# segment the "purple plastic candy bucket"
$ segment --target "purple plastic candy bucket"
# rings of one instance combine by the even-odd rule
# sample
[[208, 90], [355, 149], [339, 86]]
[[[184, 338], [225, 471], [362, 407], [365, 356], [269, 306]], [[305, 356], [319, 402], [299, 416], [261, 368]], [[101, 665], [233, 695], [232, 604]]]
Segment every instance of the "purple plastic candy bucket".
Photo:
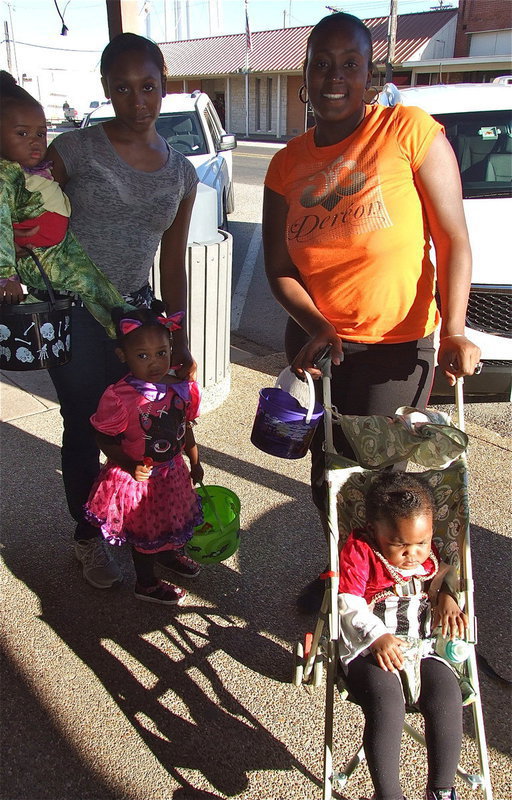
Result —
[[317, 426], [323, 415], [323, 409], [320, 403], [315, 403], [312, 382], [308, 375], [310, 384], [311, 400], [309, 409], [305, 409], [291, 394], [277, 387], [261, 389], [259, 393], [259, 402], [251, 435], [251, 442], [262, 451], [275, 456], [288, 459], [297, 459], [305, 456], [307, 452]]

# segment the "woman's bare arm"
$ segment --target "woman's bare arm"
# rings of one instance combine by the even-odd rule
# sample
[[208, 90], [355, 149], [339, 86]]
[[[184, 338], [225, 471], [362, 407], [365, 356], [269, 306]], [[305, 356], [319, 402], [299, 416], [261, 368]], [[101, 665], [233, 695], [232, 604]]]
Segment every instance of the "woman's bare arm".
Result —
[[[162, 238], [159, 263], [161, 296], [166, 308], [167, 313], [173, 313], [177, 311], [187, 311], [187, 281], [185, 263], [188, 234], [191, 215], [196, 193], [196, 187], [181, 201], [175, 218], [172, 224], [165, 232]], [[173, 365], [182, 365], [176, 374], [183, 379], [192, 378], [195, 373], [196, 365], [188, 349], [188, 343], [186, 331], [186, 321], [184, 317], [181, 330], [173, 332]]]
[[339, 363], [342, 351], [341, 342], [333, 325], [320, 313], [306, 289], [295, 266], [290, 258], [286, 244], [286, 220], [288, 208], [284, 197], [265, 187], [264, 193], [262, 233], [266, 273], [272, 291], [277, 300], [296, 322], [312, 337], [295, 359], [292, 366], [299, 374], [306, 369], [315, 377], [321, 374], [313, 365], [315, 358], [327, 345], [331, 345], [331, 356], [334, 363]]
[[54, 179], [58, 182], [61, 187], [64, 187], [69, 178], [63, 161], [53, 143], [51, 143], [48, 149], [46, 159], [53, 162], [51, 170]]
[[442, 322], [440, 334], [441, 338], [438, 360], [452, 386], [458, 376], [472, 375], [480, 357], [480, 349], [464, 336], [465, 316], [471, 280], [471, 253], [463, 207], [459, 169], [452, 148], [443, 134], [439, 132], [433, 141], [425, 160], [416, 175], [416, 184], [425, 209], [436, 254], [437, 280], [441, 303]]

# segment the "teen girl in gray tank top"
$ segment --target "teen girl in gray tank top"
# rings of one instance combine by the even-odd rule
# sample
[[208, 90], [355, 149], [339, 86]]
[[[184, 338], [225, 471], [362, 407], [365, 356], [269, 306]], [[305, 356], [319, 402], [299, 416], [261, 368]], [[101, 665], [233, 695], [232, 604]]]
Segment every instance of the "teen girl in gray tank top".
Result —
[[61, 135], [53, 143], [63, 161], [69, 178], [65, 188], [72, 207], [70, 226], [86, 252], [123, 295], [135, 292], [147, 282], [156, 250], [164, 232], [173, 221], [181, 200], [192, 191], [197, 182], [196, 170], [183, 155], [169, 147], [167, 164], [155, 172], [143, 172], [134, 168], [121, 159], [106, 135], [102, 123], [79, 131], [70, 131]]

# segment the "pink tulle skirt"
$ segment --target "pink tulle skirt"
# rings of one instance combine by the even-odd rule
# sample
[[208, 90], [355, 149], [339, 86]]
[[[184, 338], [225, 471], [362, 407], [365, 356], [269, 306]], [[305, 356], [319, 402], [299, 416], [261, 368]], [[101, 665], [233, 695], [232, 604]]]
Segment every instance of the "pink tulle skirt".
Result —
[[137, 481], [118, 466], [108, 463], [102, 469], [92, 489], [85, 507], [86, 520], [100, 528], [104, 538], [112, 544], [121, 544], [127, 542], [138, 548], [152, 552], [165, 549], [178, 549], [192, 537], [193, 528], [203, 522], [200, 499], [192, 485], [188, 469], [182, 456], [178, 454], [171, 463], [155, 466], [148, 481]]

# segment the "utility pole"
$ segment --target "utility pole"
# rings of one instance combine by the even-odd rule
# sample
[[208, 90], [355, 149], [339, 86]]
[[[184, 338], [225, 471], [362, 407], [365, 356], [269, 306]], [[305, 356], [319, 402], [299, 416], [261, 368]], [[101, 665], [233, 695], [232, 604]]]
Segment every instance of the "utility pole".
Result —
[[12, 67], [11, 48], [9, 35], [9, 31], [8, 22], [4, 19], [4, 31], [6, 46], [6, 50], [7, 64], [9, 73], [12, 73]]
[[388, 23], [387, 50], [385, 78], [386, 83], [391, 82], [392, 78], [393, 64], [395, 57], [396, 34], [397, 28], [397, 8], [398, 0], [390, 0], [390, 9]]
[[10, 24], [10, 29], [11, 37], [10, 41], [12, 44], [12, 51], [14, 58], [14, 63], [15, 71], [14, 76], [17, 82], [20, 83], [20, 74], [18, 66], [16, 47], [15, 37], [12, 16], [11, 2], [7, 2]]

